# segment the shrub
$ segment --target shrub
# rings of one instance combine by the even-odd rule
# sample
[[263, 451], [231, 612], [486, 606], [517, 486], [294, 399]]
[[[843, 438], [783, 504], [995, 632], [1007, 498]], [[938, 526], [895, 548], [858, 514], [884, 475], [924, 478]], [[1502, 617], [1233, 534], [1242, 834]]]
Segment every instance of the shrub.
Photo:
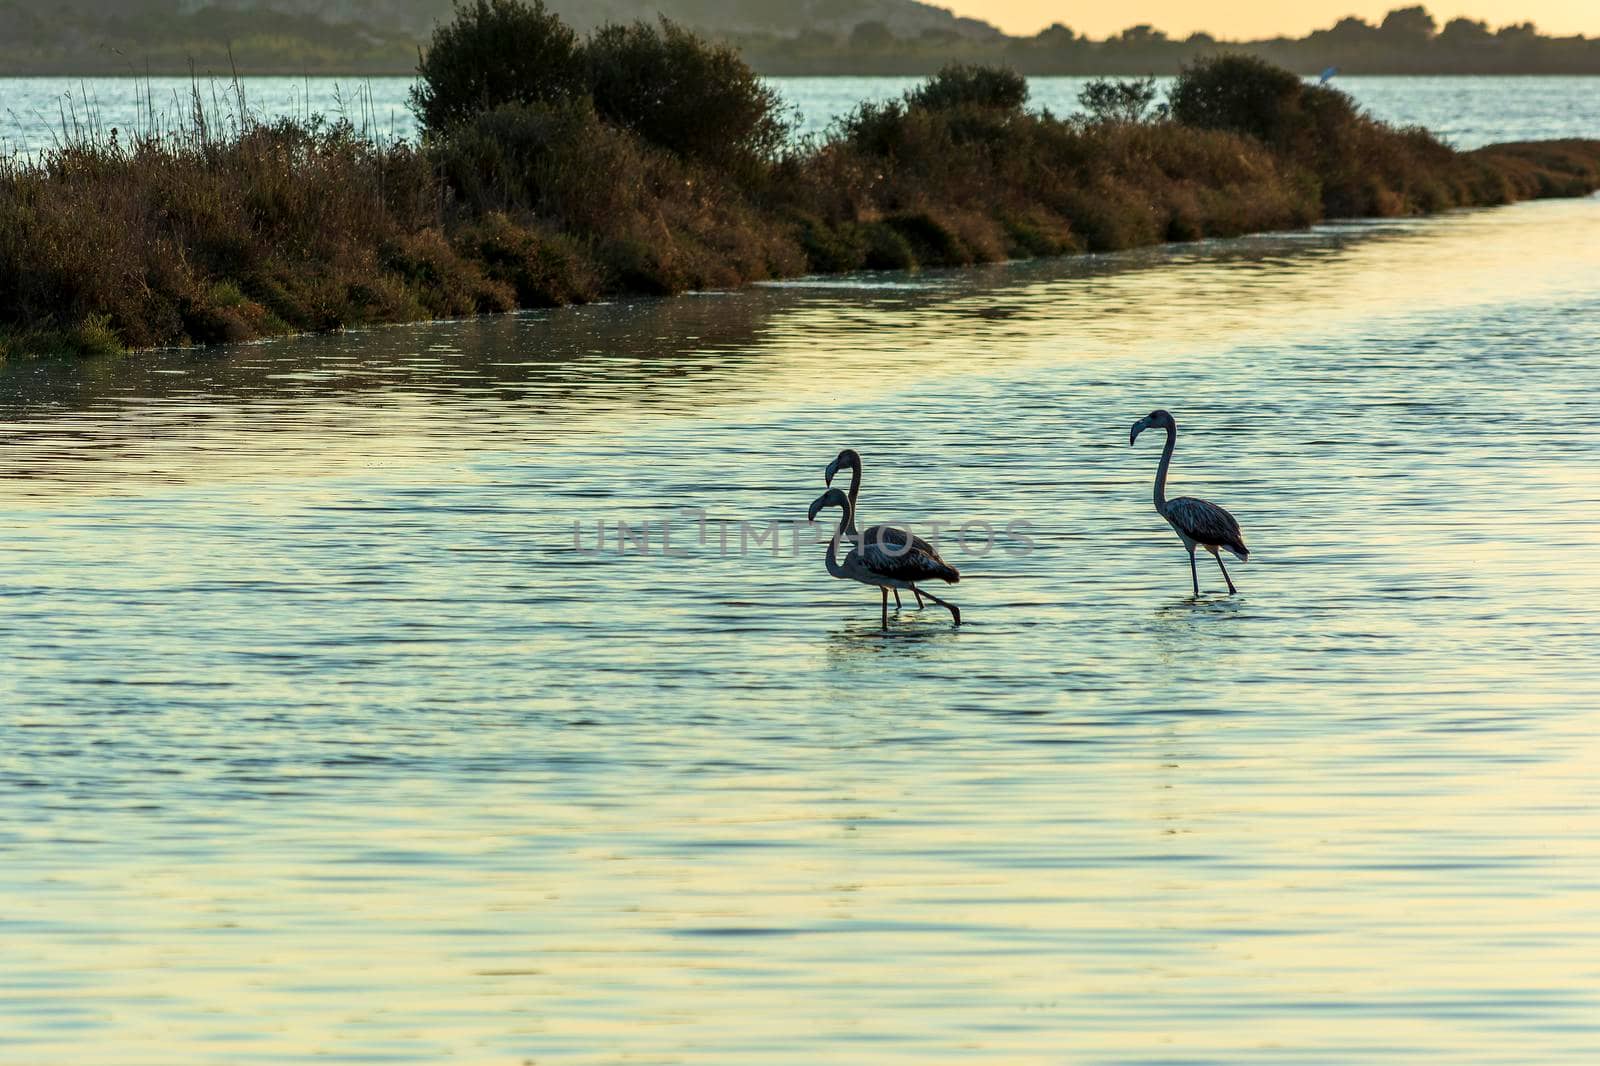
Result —
[[1199, 128], [1227, 130], [1246, 134], [1270, 143], [1279, 143], [1303, 117], [1302, 101], [1307, 86], [1292, 72], [1255, 57], [1243, 55], [1223, 55], [1204, 58], [1183, 69], [1169, 95], [1172, 118], [1181, 123]]
[[919, 157], [928, 165], [943, 167], [952, 148], [997, 148], [1019, 134], [1019, 125], [1029, 118], [1022, 109], [1028, 95], [1026, 80], [1010, 69], [952, 64], [905, 94], [902, 100], [865, 101], [833, 126], [832, 139], [873, 157]]
[[839, 273], [856, 270], [864, 265], [867, 257], [867, 241], [861, 225], [851, 222], [833, 225], [813, 217], [804, 217], [798, 220], [797, 237], [805, 254], [808, 269], [814, 272]]
[[107, 355], [120, 353], [123, 349], [121, 340], [113, 328], [107, 315], [90, 313], [77, 326], [67, 332], [65, 336], [74, 353], [81, 356]]
[[[1295, 74], [1254, 57], [1231, 55], [1205, 59], [1184, 70], [1170, 94], [1172, 117], [1181, 123], [1202, 128], [1227, 130], [1259, 139], [1280, 156], [1309, 170], [1321, 186], [1324, 211], [1332, 217], [1365, 214], [1389, 215], [1434, 207], [1438, 189], [1411, 188], [1425, 145], [1360, 113], [1349, 96], [1331, 88], [1306, 84]], [[1440, 146], [1444, 153], [1427, 161], [1426, 166], [1451, 166], [1452, 153]]]
[[0, 366], [11, 356], [27, 356], [88, 357], [114, 355], [124, 351], [122, 341], [107, 315], [91, 314], [70, 330], [49, 329], [19, 330], [0, 325]]
[[891, 154], [902, 136], [908, 110], [898, 100], [880, 101], [864, 101], [849, 113], [836, 121], [832, 140], [845, 143], [870, 155], [883, 156]]
[[1089, 83], [1079, 94], [1079, 102], [1089, 116], [1091, 121], [1103, 123], [1134, 123], [1143, 121], [1150, 109], [1157, 92], [1153, 77], [1134, 81], [1116, 81], [1097, 79]]
[[1250, 57], [1226, 56], [1202, 61], [1184, 72], [1172, 94], [1172, 115], [1187, 124], [1236, 131], [1262, 140], [1281, 159], [1302, 169], [1318, 187], [1324, 217], [1391, 216], [1433, 211], [1494, 198], [1504, 190], [1424, 129], [1396, 129], [1360, 113], [1347, 94], [1304, 83], [1291, 73]]
[[411, 107], [426, 135], [437, 135], [472, 115], [506, 104], [555, 103], [587, 92], [583, 55], [574, 32], [546, 9], [542, 0], [456, 0], [454, 20], [436, 29], [428, 49], [419, 59], [419, 82], [411, 91]]
[[870, 270], [904, 270], [913, 269], [919, 265], [915, 252], [903, 234], [889, 224], [882, 222], [876, 222], [865, 225], [863, 235], [867, 245], [863, 264]]
[[909, 105], [930, 110], [943, 110], [964, 106], [1013, 111], [1021, 110], [1029, 96], [1026, 78], [1009, 68], [981, 65], [951, 64], [905, 95]]
[[599, 282], [592, 263], [582, 253], [574, 239], [564, 234], [547, 232], [514, 223], [507, 215], [496, 213], [464, 228], [457, 239], [468, 253], [484, 264], [486, 273], [491, 279], [509, 284], [515, 291], [518, 304], [523, 307], [543, 307], [586, 302], [598, 296]]
[[587, 99], [552, 105], [506, 105], [461, 123], [434, 151], [442, 176], [459, 201], [476, 214], [515, 210], [530, 210], [570, 230], [585, 234], [605, 229], [623, 216], [635, 211], [645, 196], [646, 162], [640, 153], [648, 147], [626, 132], [601, 122]]
[[599, 116], [679, 155], [737, 169], [773, 158], [785, 143], [790, 129], [781, 116], [781, 98], [729, 46], [709, 43], [663, 17], [658, 27], [645, 23], [606, 26], [593, 33], [585, 48], [589, 84]]
[[1564, 140], [1493, 145], [1475, 151], [1466, 157], [1474, 169], [1472, 180], [1475, 198], [1493, 203], [1517, 197], [1583, 195], [1600, 184], [1600, 161], [1592, 142]]

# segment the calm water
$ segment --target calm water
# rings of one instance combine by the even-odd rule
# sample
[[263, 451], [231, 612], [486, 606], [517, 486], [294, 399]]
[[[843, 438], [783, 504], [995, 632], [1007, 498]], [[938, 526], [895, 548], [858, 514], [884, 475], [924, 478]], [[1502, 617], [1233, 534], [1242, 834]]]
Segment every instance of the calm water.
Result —
[[[1400, 124], [1422, 124], [1463, 149], [1498, 141], [1600, 136], [1600, 77], [1366, 77], [1338, 77], [1335, 83], [1379, 118]], [[0, 152], [32, 152], [56, 142], [65, 130], [95, 122], [103, 129], [148, 128], [152, 111], [157, 126], [168, 129], [190, 113], [192, 82], [186, 78], [0, 78]], [[245, 97], [252, 110], [264, 116], [340, 115], [382, 136], [415, 138], [415, 124], [406, 107], [409, 78], [378, 78], [361, 81], [278, 77], [246, 78]], [[864, 100], [894, 98], [921, 79], [882, 77], [771, 78], [799, 114], [801, 132], [817, 133]], [[1071, 77], [1032, 78], [1032, 105], [1066, 115], [1078, 112], [1078, 93], [1090, 79]], [[204, 106], [215, 116], [238, 110], [225, 81], [201, 81], [198, 86]]]
[[[19, 363], [0, 369], [5, 555], [0, 617], [0, 1062], [597, 1064], [1580, 1063], [1600, 1060], [1600, 660], [1594, 653], [1600, 591], [1600, 199], [982, 270], [791, 283], [751, 291], [86, 363]], [[872, 591], [826, 577], [820, 545], [738, 548], [738, 523], [802, 518], [829, 459], [846, 443], [865, 452], [864, 518], [1032, 524], [985, 556], [946, 539], [968, 625], [907, 608], [881, 633]], [[1128, 425], [1159, 404], [1181, 420], [1173, 489], [1215, 497], [1238, 514], [1255, 553], [1230, 600], [1212, 569], [1192, 601], [1184, 553], [1148, 502], [1159, 440], [1127, 446]], [[592, 553], [594, 521], [673, 522], [674, 551]]]

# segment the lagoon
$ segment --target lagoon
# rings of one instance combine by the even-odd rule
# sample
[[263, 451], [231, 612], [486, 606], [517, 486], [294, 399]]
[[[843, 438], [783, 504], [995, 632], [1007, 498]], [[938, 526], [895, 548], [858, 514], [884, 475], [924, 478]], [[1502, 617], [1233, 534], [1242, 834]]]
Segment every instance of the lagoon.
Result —
[[[1504, 1063], [1592, 1061], [1600, 1052], [1597, 790], [1600, 405], [1600, 198], [984, 268], [802, 280], [749, 289], [86, 362], [16, 361], [0, 369], [7, 560], [0, 593], [0, 1062], [837, 1063]], [[574, 550], [574, 522], [763, 524], [800, 517], [844, 444], [865, 453], [864, 518], [1029, 523], [1028, 550], [950, 551], [967, 625], [907, 608], [881, 633], [875, 594], [825, 576], [821, 544], [743, 551], [687, 536], [681, 554]], [[1127, 447], [1128, 424], [1161, 405], [1182, 425], [1171, 490], [1216, 498], [1240, 517], [1253, 552], [1236, 597], [1189, 597], [1184, 553], [1148, 502], [1159, 441]]]

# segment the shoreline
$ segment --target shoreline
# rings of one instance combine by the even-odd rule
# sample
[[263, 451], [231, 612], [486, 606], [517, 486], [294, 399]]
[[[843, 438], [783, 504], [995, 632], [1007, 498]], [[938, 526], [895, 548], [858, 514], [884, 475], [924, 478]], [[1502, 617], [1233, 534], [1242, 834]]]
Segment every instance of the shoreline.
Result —
[[[758, 268], [746, 277], [722, 278], [699, 275], [676, 284], [642, 278], [601, 280], [587, 291], [559, 285], [506, 300], [504, 292], [473, 296], [491, 303], [451, 307], [396, 308], [393, 314], [358, 314], [308, 328], [295, 328], [239, 291], [222, 294], [222, 301], [241, 308], [241, 315], [224, 318], [212, 336], [181, 335], [148, 344], [128, 344], [96, 315], [65, 330], [46, 321], [27, 325], [0, 321], [0, 364], [15, 358], [129, 354], [147, 350], [199, 349], [222, 343], [238, 343], [434, 321], [447, 321], [542, 310], [566, 305], [634, 298], [667, 298], [696, 293], [734, 291], [763, 282], [942, 269], [1049, 258], [1063, 258], [1240, 237], [1299, 232], [1321, 224], [1422, 217], [1455, 211], [1484, 210], [1530, 200], [1591, 198], [1600, 189], [1600, 139], [1495, 143], [1460, 156], [1499, 156], [1499, 176], [1521, 180], [1526, 192], [1509, 198], [1452, 204], [1429, 210], [1286, 218], [1275, 224], [1173, 237], [1164, 234], [1135, 242], [1077, 243], [1039, 251], [1013, 245], [997, 255], [969, 246], [920, 239], [914, 248], [904, 237], [930, 220], [925, 216], [893, 216], [872, 225], [898, 239], [879, 253], [898, 260], [838, 263], [828, 270], [809, 258], [788, 263], [793, 269]], [[1528, 156], [1566, 149], [1589, 164], [1589, 174], [1577, 174], [1531, 161]], [[449, 278], [437, 277], [423, 286], [441, 300]], [[223, 278], [214, 283], [224, 289], [236, 287], [236, 279]], [[479, 276], [475, 281], [493, 285], [496, 279]]]
[[[620, 290], [601, 293], [592, 300], [563, 304], [536, 304], [468, 314], [373, 320], [351, 323], [328, 330], [299, 330], [264, 333], [244, 338], [203, 343], [177, 343], [92, 352], [35, 351], [10, 353], [17, 358], [61, 358], [197, 352], [233, 344], [262, 344], [336, 334], [365, 334], [400, 327], [430, 324], [466, 323], [479, 320], [534, 315], [573, 306], [606, 306], [625, 301], [671, 301], [689, 297], [738, 293], [753, 288], [790, 283], [865, 278], [897, 274], [916, 275], [925, 271], [956, 271], [1030, 263], [1066, 260], [1166, 248], [1176, 249], [1209, 243], [1305, 233], [1323, 227], [1355, 226], [1363, 223], [1412, 221], [1491, 211], [1544, 200], [1573, 200], [1598, 199], [1599, 187], [1587, 192], [1534, 197], [1493, 204], [1464, 205], [1422, 215], [1337, 217], [1316, 219], [1300, 227], [1254, 230], [1236, 234], [1207, 236], [1186, 240], [1162, 241], [1116, 249], [1098, 250], [1086, 249], [1045, 256], [1025, 256], [960, 263], [919, 264], [908, 268], [888, 267], [781, 275], [747, 280], [721, 288], [693, 288], [671, 293]], [[0, 368], [8, 363], [5, 332], [0, 329]]]

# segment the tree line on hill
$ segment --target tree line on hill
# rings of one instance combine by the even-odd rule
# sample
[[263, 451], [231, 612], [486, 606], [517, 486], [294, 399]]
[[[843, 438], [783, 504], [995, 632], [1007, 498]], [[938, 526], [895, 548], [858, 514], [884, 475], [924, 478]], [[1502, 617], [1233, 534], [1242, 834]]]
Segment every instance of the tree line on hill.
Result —
[[1600, 74], [1600, 37], [1547, 37], [1531, 21], [1494, 28], [1483, 21], [1460, 17], [1441, 24], [1422, 6], [1394, 9], [1377, 25], [1353, 16], [1301, 38], [1283, 37], [1243, 42], [1223, 41], [1203, 32], [1176, 39], [1145, 23], [1103, 40], [1091, 39], [1058, 22], [1031, 37], [966, 38], [950, 33], [930, 32], [913, 39], [898, 37], [881, 24], [863, 21], [846, 36], [812, 31], [788, 38], [748, 34], [735, 42], [756, 68], [770, 74], [918, 74], [949, 61], [1003, 63], [1029, 75], [1175, 74], [1200, 57], [1222, 51], [1252, 55], [1306, 75], [1334, 68], [1349, 74]]

